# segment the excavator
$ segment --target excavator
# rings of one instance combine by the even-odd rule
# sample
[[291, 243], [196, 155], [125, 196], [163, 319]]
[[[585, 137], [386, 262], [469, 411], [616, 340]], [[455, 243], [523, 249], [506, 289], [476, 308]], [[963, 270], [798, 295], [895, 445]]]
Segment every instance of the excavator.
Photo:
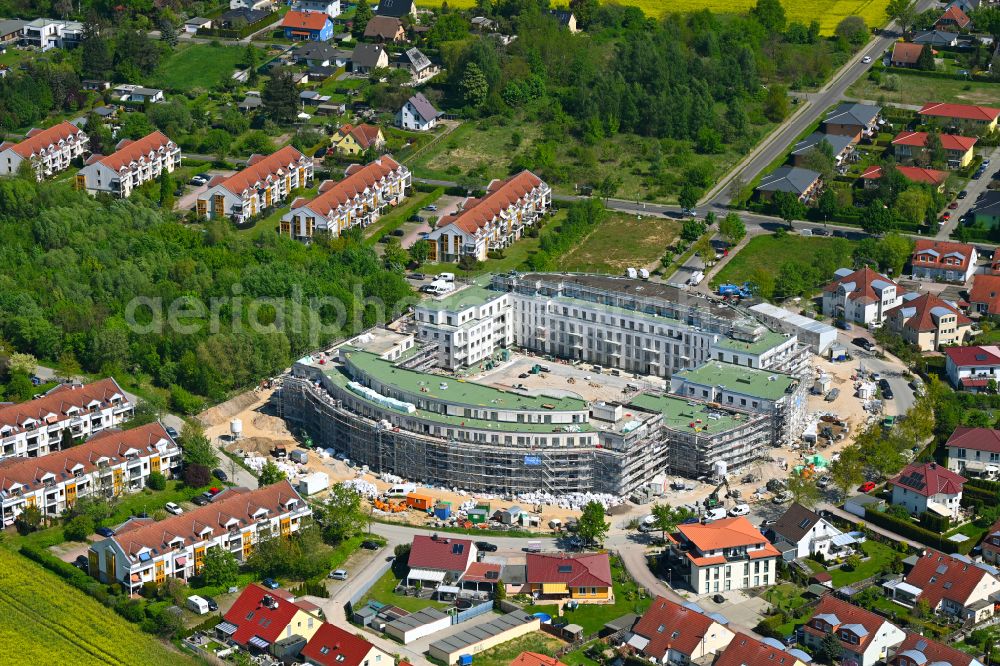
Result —
[[[729, 498], [738, 499], [740, 496], [740, 491], [736, 489], [732, 489], [728, 483], [728, 479], [724, 476], [722, 480], [704, 501], [704, 507], [707, 509], [715, 508], [723, 505], [723, 500]], [[726, 493], [720, 498], [719, 492], [725, 486]]]

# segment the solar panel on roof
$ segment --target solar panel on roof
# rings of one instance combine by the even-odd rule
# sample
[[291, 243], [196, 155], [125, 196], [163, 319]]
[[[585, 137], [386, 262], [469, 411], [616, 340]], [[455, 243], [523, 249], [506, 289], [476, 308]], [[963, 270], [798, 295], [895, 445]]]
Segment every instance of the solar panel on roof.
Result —
[[572, 565], [559, 565], [558, 568], [558, 573], [564, 573], [564, 574], [573, 572], [572, 571]]
[[808, 527], [811, 522], [811, 518], [805, 518], [800, 522], [799, 527], [800, 528], [804, 529], [804, 528]]

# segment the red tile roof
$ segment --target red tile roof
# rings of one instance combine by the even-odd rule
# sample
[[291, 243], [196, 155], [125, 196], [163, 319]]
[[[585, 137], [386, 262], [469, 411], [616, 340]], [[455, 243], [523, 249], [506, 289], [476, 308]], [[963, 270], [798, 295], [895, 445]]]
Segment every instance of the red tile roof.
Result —
[[612, 582], [609, 557], [607, 553], [577, 554], [559, 553], [555, 554], [531, 553], [526, 557], [526, 582], [531, 583], [562, 583], [570, 587], [612, 587]]
[[952, 447], [1000, 453], [1000, 429], [962, 427], [960, 426], [955, 429], [946, 443], [946, 447]]
[[471, 561], [475, 561], [473, 541], [466, 539], [452, 538], [443, 536], [436, 539], [430, 536], [418, 535], [413, 538], [407, 566], [414, 568], [464, 572]]
[[720, 653], [713, 666], [763, 666], [769, 664], [775, 666], [791, 666], [801, 662], [794, 656], [781, 649], [764, 643], [743, 633], [737, 633], [727, 647]]
[[[810, 620], [803, 628], [805, 632], [820, 638], [824, 637], [830, 630], [817, 629], [815, 625], [821, 622], [832, 626], [832, 630], [837, 632], [838, 639], [844, 647], [856, 653], [863, 652], [876, 634], [886, 621], [881, 616], [836, 598], [829, 593], [821, 598]], [[864, 636], [858, 636], [859, 643], [847, 643], [841, 639], [838, 629], [846, 625], [860, 625], [866, 632]]]
[[950, 347], [944, 349], [945, 353], [954, 364], [959, 367], [968, 366], [979, 366], [1000, 365], [1000, 347], [992, 345], [988, 346]]
[[148, 156], [150, 152], [155, 152], [161, 149], [165, 149], [172, 141], [161, 132], [155, 131], [136, 141], [124, 140], [119, 143], [115, 152], [110, 155], [101, 157], [97, 161], [116, 172]]
[[882, 282], [889, 286], [899, 286], [890, 279], [865, 266], [861, 269], [837, 279], [824, 286], [823, 291], [834, 292], [842, 285], [853, 283], [853, 290], [846, 296], [851, 300], [864, 300], [875, 302], [881, 300], [881, 293], [874, 288], [875, 283]]
[[[912, 182], [923, 183], [931, 185], [938, 186], [945, 182], [948, 177], [948, 173], [943, 171], [911, 166], [897, 166], [896, 169], [905, 177]], [[882, 167], [876, 165], [868, 168], [861, 176], [862, 179], [874, 180], [882, 177]]]
[[930, 497], [937, 494], [956, 494], [961, 493], [965, 478], [936, 463], [912, 463], [906, 466], [897, 476], [890, 479], [889, 483], [926, 497]]
[[[209, 534], [218, 535], [234, 527], [245, 527], [256, 523], [261, 519], [274, 517], [289, 511], [288, 502], [295, 500], [300, 508], [306, 504], [286, 479], [272, 485], [252, 491], [245, 488], [228, 488], [211, 503], [156, 522], [134, 522], [126, 530], [119, 529], [113, 538], [132, 559], [144, 548], [150, 548], [156, 556], [170, 549], [169, 543], [180, 536], [183, 545], [187, 546], [203, 541]], [[261, 509], [267, 510], [263, 515], [254, 516]]]
[[[0, 434], [6, 437], [22, 429], [22, 425], [26, 420], [45, 421], [50, 424], [68, 418], [70, 409], [83, 410], [93, 403], [104, 405], [116, 395], [125, 400], [125, 393], [113, 378], [106, 378], [86, 385], [72, 384], [61, 384], [39, 398], [27, 402], [0, 407]], [[12, 429], [7, 432], [2, 431], [6, 425]]]
[[472, 562], [461, 579], [464, 581], [475, 582], [497, 583], [500, 577], [501, 566], [498, 564], [483, 562]]
[[510, 662], [510, 666], [565, 666], [567, 665], [553, 657], [533, 652], [526, 652], [521, 653]]
[[281, 171], [298, 167], [299, 161], [306, 157], [301, 152], [292, 146], [286, 146], [268, 156], [255, 155], [251, 157], [246, 168], [228, 177], [216, 184], [238, 196], [248, 189], [254, 188], [259, 183], [267, 182], [277, 176]]
[[920, 634], [907, 631], [905, 640], [895, 649], [895, 656], [888, 662], [890, 666], [898, 666], [901, 662], [900, 658], [908, 655], [903, 654], [909, 651], [921, 652], [924, 656], [923, 661], [916, 660], [911, 657], [908, 663], [933, 664], [956, 666], [970, 666], [974, 660], [973, 656], [950, 646], [929, 639]]
[[498, 215], [509, 207], [516, 204], [536, 188], [543, 185], [543, 181], [530, 171], [526, 170], [504, 181], [495, 180], [490, 183], [487, 194], [482, 199], [468, 199], [463, 210], [454, 214], [442, 217], [438, 229], [452, 224], [468, 234], [473, 234], [486, 226]]
[[297, 613], [303, 609], [292, 601], [288, 594], [279, 594], [277, 590], [269, 590], [255, 583], [250, 585], [244, 590], [224, 617], [225, 621], [229, 622], [237, 626], [237, 630], [232, 637], [235, 642], [245, 646], [254, 635], [271, 643], [276, 642]]
[[312, 663], [322, 666], [361, 666], [365, 658], [375, 646], [366, 640], [350, 632], [329, 623], [324, 622], [302, 650], [301, 655]]
[[[949, 313], [956, 316], [956, 324], [960, 326], [971, 325], [971, 320], [949, 303], [932, 294], [925, 294], [914, 299], [904, 301], [899, 305], [887, 311], [886, 316], [891, 319], [897, 316], [903, 316], [902, 327], [919, 332], [934, 331], [938, 329], [937, 317]], [[910, 310], [914, 310], [912, 314], [906, 315]]]
[[[973, 148], [979, 140], [975, 137], [969, 137], [951, 134], [938, 134], [943, 148], [950, 151], [956, 151], [964, 153]], [[926, 132], [904, 131], [896, 135], [892, 142], [893, 145], [903, 145], [917, 147], [925, 147], [929, 134]]]
[[365, 149], [374, 144], [379, 140], [380, 128], [374, 125], [366, 124], [353, 125], [348, 123], [341, 126], [337, 131], [340, 135], [345, 137], [349, 135], [353, 136], [360, 147]]
[[936, 23], [947, 25], [955, 25], [960, 28], [964, 28], [971, 23], [971, 20], [965, 12], [959, 7], [955, 5], [950, 5], [941, 16]]
[[973, 304], [987, 304], [986, 313], [994, 315], [1000, 315], [1000, 275], [994, 275], [978, 274], [973, 276], [973, 282], [969, 297], [969, 301]]
[[280, 26], [295, 29], [300, 29], [316, 31], [322, 31], [330, 17], [325, 12], [299, 11], [291, 10], [285, 16]]
[[46, 129], [31, 129], [24, 140], [15, 144], [4, 146], [11, 149], [23, 158], [29, 157], [33, 154], [38, 154], [52, 145], [58, 145], [58, 143], [78, 134], [84, 134], [81, 130], [67, 121], [65, 121]]
[[[928, 239], [918, 239], [915, 244], [911, 262], [914, 267], [920, 267], [964, 271], [968, 268], [974, 254], [978, 254], [974, 245], [953, 242], [932, 240]], [[960, 263], [947, 263], [945, 259], [958, 259]]]
[[996, 108], [974, 105], [939, 103], [928, 103], [923, 106], [918, 113], [924, 115], [992, 122], [1000, 115], [1000, 109]]
[[347, 171], [347, 176], [339, 182], [327, 184], [323, 183], [320, 188], [321, 193], [310, 201], [298, 200], [292, 204], [292, 210], [303, 206], [317, 214], [325, 217], [341, 205], [348, 205], [350, 201], [401, 167], [391, 156], [385, 155], [364, 166], [352, 165]]
[[172, 441], [160, 423], [152, 423], [126, 431], [105, 430], [84, 443], [74, 447], [35, 458], [12, 457], [0, 462], [0, 490], [8, 490], [16, 483], [33, 490], [41, 484], [43, 476], [50, 473], [55, 475], [57, 482], [73, 476], [76, 470], [85, 475], [97, 469], [99, 460], [107, 458], [115, 464], [123, 460], [126, 452], [134, 449], [141, 455], [148, 455], [156, 452], [158, 443]]
[[689, 657], [694, 654], [699, 645], [709, 632], [716, 621], [704, 614], [671, 601], [659, 595], [634, 626], [632, 631], [650, 641], [642, 651], [645, 655], [662, 661], [670, 648]]
[[946, 598], [962, 606], [966, 606], [974, 590], [985, 577], [991, 575], [987, 571], [975, 565], [931, 549], [927, 549], [905, 578], [905, 582], [922, 590], [917, 600], [926, 600], [932, 610], [936, 610], [942, 599]]
[[908, 64], [915, 64], [917, 61], [923, 49], [923, 45], [902, 42], [898, 42], [894, 44], [890, 62]]

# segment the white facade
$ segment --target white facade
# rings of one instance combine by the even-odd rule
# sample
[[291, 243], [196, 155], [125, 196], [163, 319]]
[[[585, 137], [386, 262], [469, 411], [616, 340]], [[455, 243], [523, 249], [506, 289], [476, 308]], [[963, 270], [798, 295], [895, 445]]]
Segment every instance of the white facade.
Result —
[[84, 132], [67, 122], [44, 130], [31, 130], [23, 141], [16, 143], [6, 142], [0, 146], [0, 175], [16, 175], [25, 159], [30, 160], [36, 172], [36, 176], [39, 181], [67, 169], [74, 158], [80, 157], [88, 150], [89, 138]]
[[396, 124], [403, 129], [417, 131], [428, 131], [437, 126], [438, 122], [437, 116], [428, 117], [420, 112], [411, 101], [406, 101], [396, 116]]
[[843, 533], [827, 521], [821, 518], [817, 523], [812, 526], [804, 536], [797, 541], [793, 542], [796, 547], [796, 558], [802, 558], [818, 554], [825, 556], [829, 554], [833, 537]]
[[830, 317], [841, 318], [849, 322], [867, 325], [881, 325], [888, 311], [901, 303], [897, 285], [893, 282], [868, 268], [853, 272], [848, 269], [837, 270], [837, 279], [824, 288], [822, 299], [823, 314]]
[[264, 210], [281, 203], [287, 198], [292, 190], [308, 186], [313, 180], [313, 160], [290, 145], [268, 156], [253, 155], [245, 169], [219, 182], [210, 181], [210, 187], [197, 198], [196, 208], [198, 216], [214, 219], [228, 218], [239, 224], [250, 220]]
[[[875, 666], [888, 657], [889, 649], [901, 643], [905, 638], [905, 632], [887, 621], [882, 623], [874, 637], [868, 642], [863, 651], [857, 651], [849, 647], [850, 641], [843, 640], [844, 636], [850, 636], [850, 632], [839, 632], [838, 636], [842, 638], [841, 643], [844, 650], [842, 660], [852, 660], [860, 666]], [[823, 639], [807, 632], [803, 636], [804, 644], [814, 650], [819, 650]]]
[[159, 178], [163, 172], [171, 173], [180, 166], [182, 157], [180, 147], [160, 132], [155, 132], [139, 140], [127, 143], [121, 142], [116, 152], [108, 156], [92, 158], [86, 166], [77, 173], [77, 187], [85, 190], [90, 194], [106, 193], [121, 198], [128, 198], [134, 190], [145, 183]]
[[82, 23], [78, 22], [43, 18], [39, 18], [28, 23], [22, 29], [22, 44], [29, 47], [33, 47], [45, 51], [55, 48], [70, 48], [79, 44], [82, 39], [84, 30]]
[[414, 315], [417, 327], [417, 338], [422, 342], [436, 343], [438, 347], [438, 366], [453, 370], [475, 364], [490, 356], [499, 348], [510, 347], [513, 343], [513, 329], [512, 294], [495, 291], [484, 300], [472, 299], [467, 304], [463, 304], [463, 292], [459, 292], [442, 300], [423, 300], [414, 306]]
[[905, 507], [913, 516], [918, 516], [929, 509], [929, 504], [933, 503], [939, 507], [946, 509], [951, 519], [955, 520], [959, 516], [962, 493], [937, 493], [927, 496], [908, 488], [893, 484], [891, 499], [891, 504]]
[[292, 6], [292, 10], [297, 11], [302, 11], [325, 12], [331, 19], [338, 17], [341, 13], [341, 5], [340, 0], [295, 0]]
[[761, 303], [751, 307], [750, 311], [766, 325], [775, 330], [796, 336], [801, 343], [807, 345], [814, 354], [822, 355], [837, 338], [837, 330], [831, 326], [768, 303]]

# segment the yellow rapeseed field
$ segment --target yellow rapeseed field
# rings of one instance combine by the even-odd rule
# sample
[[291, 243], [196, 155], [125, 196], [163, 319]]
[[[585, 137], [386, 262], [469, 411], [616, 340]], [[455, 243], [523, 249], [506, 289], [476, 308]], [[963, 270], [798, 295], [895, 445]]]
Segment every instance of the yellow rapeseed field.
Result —
[[[885, 8], [889, 0], [782, 0], [789, 20], [800, 21], [806, 24], [815, 19], [820, 21], [822, 33], [826, 35], [832, 34], [837, 24], [845, 17], [851, 15], [860, 15], [869, 26], [881, 26], [886, 23]], [[672, 12], [681, 12], [706, 8], [712, 11], [722, 13], [745, 12], [755, 4], [757, 0], [697, 0], [693, 2], [686, 0], [618, 0], [623, 5], [638, 6], [648, 15], [659, 16]], [[475, 0], [448, 0], [449, 6], [465, 8], [475, 6]], [[439, 6], [442, 0], [421, 0], [418, 4], [432, 6]], [[558, 1], [549, 4], [554, 5], [568, 4]]]

